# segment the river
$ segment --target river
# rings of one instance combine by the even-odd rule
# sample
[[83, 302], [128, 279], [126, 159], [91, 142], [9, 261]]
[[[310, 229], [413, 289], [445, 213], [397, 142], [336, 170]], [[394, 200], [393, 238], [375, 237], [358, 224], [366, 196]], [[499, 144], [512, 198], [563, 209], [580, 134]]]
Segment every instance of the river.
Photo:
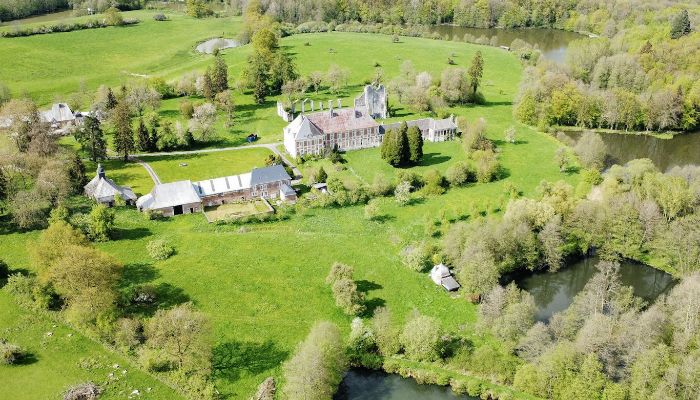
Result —
[[[606, 144], [608, 155], [608, 165], [617, 164], [622, 165], [631, 160], [642, 158], [650, 158], [658, 168], [664, 172], [673, 167], [693, 164], [700, 165], [700, 132], [675, 135], [672, 139], [663, 139], [648, 135], [605, 133], [599, 135]], [[581, 136], [581, 132], [565, 132], [566, 136], [576, 141]]]
[[384, 372], [355, 368], [347, 372], [337, 392], [333, 398], [335, 400], [453, 400], [477, 400], [477, 398], [464, 395], [457, 395], [448, 386], [428, 385], [418, 384], [414, 379], [404, 378], [395, 374], [388, 374]]
[[536, 45], [542, 52], [542, 56], [547, 59], [558, 62], [564, 62], [569, 43], [574, 40], [585, 38], [587, 37], [577, 33], [566, 31], [553, 29], [531, 28], [508, 29], [490, 28], [472, 28], [449, 25], [436, 25], [431, 30], [438, 33], [443, 36], [448, 34], [450, 38], [456, 37], [461, 41], [466, 33], [478, 38], [484, 36], [490, 39], [496, 37], [497, 45], [510, 47], [512, 43], [515, 39], [520, 39], [534, 46]]
[[[554, 313], [565, 310], [572, 303], [574, 298], [584, 287], [589, 280], [597, 271], [595, 267], [599, 260], [595, 257], [589, 257], [574, 263], [554, 273], [542, 272], [527, 274], [515, 279], [516, 284], [521, 288], [527, 290], [534, 298], [537, 308], [536, 320], [541, 321], [547, 321]], [[651, 304], [659, 295], [666, 293], [672, 288], [675, 282], [671, 275], [643, 264], [630, 261], [622, 261], [620, 267], [620, 279], [623, 285], [633, 287], [635, 296], [640, 297]]]

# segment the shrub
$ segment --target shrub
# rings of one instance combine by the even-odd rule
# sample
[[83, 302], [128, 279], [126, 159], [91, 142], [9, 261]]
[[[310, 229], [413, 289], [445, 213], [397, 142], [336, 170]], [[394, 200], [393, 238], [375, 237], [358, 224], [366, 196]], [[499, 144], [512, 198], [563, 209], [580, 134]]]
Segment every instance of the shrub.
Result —
[[419, 242], [415, 242], [404, 248], [402, 255], [402, 260], [405, 266], [417, 272], [423, 272], [430, 266], [431, 258], [430, 252], [425, 243]]
[[435, 169], [431, 169], [426, 172], [423, 179], [425, 184], [422, 190], [425, 194], [430, 195], [439, 195], [445, 193], [445, 180], [441, 174]]
[[166, 260], [175, 253], [174, 247], [162, 239], [151, 240], [147, 245], [147, 250], [149, 254], [153, 259], [158, 260]]
[[118, 9], [114, 7], [110, 7], [110, 8], [106, 10], [104, 14], [105, 16], [105, 23], [110, 26], [119, 26], [124, 24], [124, 20], [121, 14]]
[[402, 181], [396, 188], [394, 194], [395, 200], [399, 205], [404, 206], [409, 204], [411, 200], [410, 196], [410, 192], [412, 187], [410, 183], [406, 181]]
[[453, 164], [448, 168], [446, 172], [445, 177], [451, 186], [460, 186], [465, 184], [475, 179], [475, 173], [471, 167], [465, 162], [460, 161]]
[[377, 220], [381, 218], [381, 212], [378, 203], [375, 201], [370, 201], [364, 208], [364, 213], [365, 219], [372, 221]]
[[326, 279], [326, 284], [333, 285], [337, 281], [341, 279], [352, 279], [354, 271], [352, 267], [338, 262], [335, 262], [332, 266]]
[[180, 112], [183, 117], [187, 119], [193, 118], [192, 117], [194, 113], [194, 108], [193, 104], [189, 101], [187, 100], [183, 100], [180, 104]]
[[441, 334], [441, 329], [436, 319], [423, 315], [417, 314], [407, 322], [400, 336], [400, 340], [405, 352], [408, 357], [417, 361], [434, 361], [438, 359]]
[[95, 384], [91, 382], [87, 382], [72, 387], [67, 390], [63, 397], [63, 400], [94, 400], [98, 398], [102, 390]]
[[374, 197], [382, 196], [386, 196], [391, 195], [394, 189], [392, 184], [387, 177], [383, 174], [376, 174], [370, 188], [370, 192]]
[[20, 347], [16, 345], [7, 342], [3, 340], [0, 340], [0, 364], [11, 365], [16, 364], [24, 355], [24, 353]]
[[497, 178], [500, 166], [498, 162], [496, 154], [491, 150], [478, 150], [471, 154], [476, 164], [476, 177], [478, 182], [483, 183], [490, 182]]
[[155, 21], [167, 21], [168, 19], [168, 18], [165, 14], [161, 13], [158, 13], [154, 15], [153, 18]]

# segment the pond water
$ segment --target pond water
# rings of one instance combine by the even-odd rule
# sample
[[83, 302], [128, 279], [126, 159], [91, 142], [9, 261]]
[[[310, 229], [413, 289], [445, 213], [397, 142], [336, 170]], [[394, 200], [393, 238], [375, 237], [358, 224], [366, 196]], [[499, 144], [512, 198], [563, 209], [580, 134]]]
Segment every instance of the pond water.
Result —
[[196, 46], [196, 50], [201, 53], [212, 54], [216, 50], [220, 50], [237, 47], [239, 44], [236, 40], [223, 38], [214, 38], [201, 43]]
[[481, 28], [472, 28], [449, 25], [437, 25], [432, 28], [433, 32], [436, 32], [443, 36], [448, 34], [451, 39], [457, 36], [461, 41], [465, 34], [469, 34], [477, 38], [484, 36], [490, 39], [495, 36], [497, 41], [497, 46], [506, 46], [510, 47], [512, 42], [516, 39], [520, 39], [534, 46], [536, 45], [542, 52], [542, 56], [547, 59], [558, 62], [563, 62], [565, 59], [566, 51], [570, 42], [579, 39], [586, 38], [586, 36], [576, 33], [567, 31], [552, 29], [523, 28], [517, 29]]
[[[662, 139], [647, 135], [619, 134], [598, 134], [606, 144], [609, 155], [608, 165], [617, 164], [622, 165], [631, 160], [642, 158], [650, 158], [661, 171], [666, 171], [674, 166], [695, 165], [700, 165], [700, 132], [675, 135], [672, 139]], [[566, 136], [577, 141], [582, 132], [565, 132]]]
[[456, 395], [449, 387], [434, 385], [420, 385], [414, 379], [404, 378], [395, 374], [389, 374], [382, 372], [355, 368], [347, 372], [336, 394], [332, 399], [337, 400], [435, 400], [477, 400], [477, 398], [464, 395]]
[[[534, 298], [538, 310], [536, 316], [537, 321], [547, 321], [554, 313], [565, 310], [573, 301], [574, 296], [580, 292], [589, 280], [598, 271], [595, 267], [599, 260], [597, 257], [589, 257], [574, 263], [554, 273], [544, 272], [531, 274], [515, 278], [515, 282], [519, 287], [528, 291]], [[622, 261], [620, 268], [620, 279], [623, 285], [633, 287], [635, 296], [640, 297], [649, 303], [653, 302], [658, 296], [667, 292], [672, 288], [675, 282], [671, 275], [643, 264], [630, 261]]]

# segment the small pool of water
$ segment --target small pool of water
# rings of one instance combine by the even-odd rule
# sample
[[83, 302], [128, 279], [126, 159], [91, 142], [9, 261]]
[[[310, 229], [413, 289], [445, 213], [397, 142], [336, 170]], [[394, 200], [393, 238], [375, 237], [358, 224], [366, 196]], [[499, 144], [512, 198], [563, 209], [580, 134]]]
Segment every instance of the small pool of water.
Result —
[[484, 36], [490, 39], [496, 37], [497, 45], [510, 47], [512, 43], [515, 39], [520, 39], [540, 49], [544, 58], [558, 62], [564, 62], [566, 55], [566, 51], [570, 42], [579, 39], [586, 38], [586, 36], [572, 32], [554, 29], [529, 28], [511, 29], [489, 28], [472, 28], [449, 25], [436, 25], [431, 30], [443, 36], [448, 35], [451, 39], [456, 37], [461, 41], [466, 33], [478, 38]]
[[201, 53], [211, 54], [218, 50], [222, 50], [239, 46], [239, 44], [236, 40], [223, 38], [215, 38], [203, 42], [196, 46], [196, 50]]
[[402, 377], [398, 375], [364, 369], [355, 368], [347, 372], [336, 394], [332, 399], [337, 400], [456, 400], [477, 400], [477, 398], [464, 395], [456, 395], [449, 387], [434, 385], [420, 385], [415, 380]]
[[[598, 271], [595, 267], [600, 260], [596, 257], [591, 257], [576, 262], [554, 273], [540, 272], [515, 278], [515, 282], [519, 287], [528, 291], [534, 298], [537, 308], [536, 320], [541, 321], [548, 321], [553, 314], [565, 310], [572, 303], [574, 298], [585, 286], [588, 281]], [[620, 279], [623, 285], [633, 287], [635, 296], [642, 298], [651, 304], [659, 295], [666, 293], [674, 286], [675, 282], [672, 276], [664, 272], [643, 264], [630, 261], [622, 261], [620, 267]]]

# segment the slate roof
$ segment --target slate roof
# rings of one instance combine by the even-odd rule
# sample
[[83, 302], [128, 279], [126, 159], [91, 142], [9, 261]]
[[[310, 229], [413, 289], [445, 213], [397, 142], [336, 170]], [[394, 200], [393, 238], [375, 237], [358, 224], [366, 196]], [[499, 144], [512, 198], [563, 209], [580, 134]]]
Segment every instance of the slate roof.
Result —
[[441, 282], [442, 286], [448, 291], [453, 291], [458, 290], [460, 286], [458, 282], [451, 276], [445, 278], [443, 278]]
[[51, 110], [41, 112], [44, 118], [48, 122], [61, 122], [72, 121], [76, 118], [68, 105], [64, 103], [57, 103], [53, 104]]
[[[408, 121], [406, 121], [408, 127], [418, 126], [421, 131], [426, 131], [429, 129], [438, 130], [453, 129], [457, 129], [457, 126], [452, 118], [449, 117], [444, 119], [440, 119], [426, 118]], [[381, 133], [383, 134], [390, 130], [399, 128], [402, 122], [395, 122], [387, 124], [381, 126]]]
[[322, 136], [323, 132], [311, 122], [307, 116], [302, 114], [298, 116], [288, 125], [287, 129], [293, 132], [295, 139], [305, 139], [312, 138], [318, 136]]
[[104, 175], [104, 170], [101, 165], [99, 165], [97, 174], [89, 183], [84, 186], [84, 194], [99, 201], [102, 200], [106, 201], [109, 200], [113, 200], [114, 196], [119, 195], [125, 200], [130, 201], [136, 201], [136, 196], [130, 187], [123, 187], [118, 185], [113, 181], [105, 176]]
[[364, 114], [361, 110], [357, 110], [349, 108], [335, 109], [322, 111], [307, 115], [307, 117], [318, 129], [324, 133], [329, 133], [342, 132], [361, 129], [371, 128], [379, 126], [371, 116]]
[[273, 165], [273, 166], [262, 168], [254, 168], [251, 173], [250, 185], [252, 186], [274, 182], [284, 181], [287, 180], [291, 180], [291, 178], [287, 173], [285, 169], [282, 165]]
[[157, 184], [149, 194], [138, 199], [137, 204], [138, 208], [157, 209], [172, 207], [185, 204], [200, 203], [201, 199], [195, 190], [194, 186], [190, 180], [173, 182], [161, 184]]
[[296, 195], [296, 193], [293, 188], [286, 184], [282, 184], [280, 189], [282, 194], [286, 196], [291, 196]]

